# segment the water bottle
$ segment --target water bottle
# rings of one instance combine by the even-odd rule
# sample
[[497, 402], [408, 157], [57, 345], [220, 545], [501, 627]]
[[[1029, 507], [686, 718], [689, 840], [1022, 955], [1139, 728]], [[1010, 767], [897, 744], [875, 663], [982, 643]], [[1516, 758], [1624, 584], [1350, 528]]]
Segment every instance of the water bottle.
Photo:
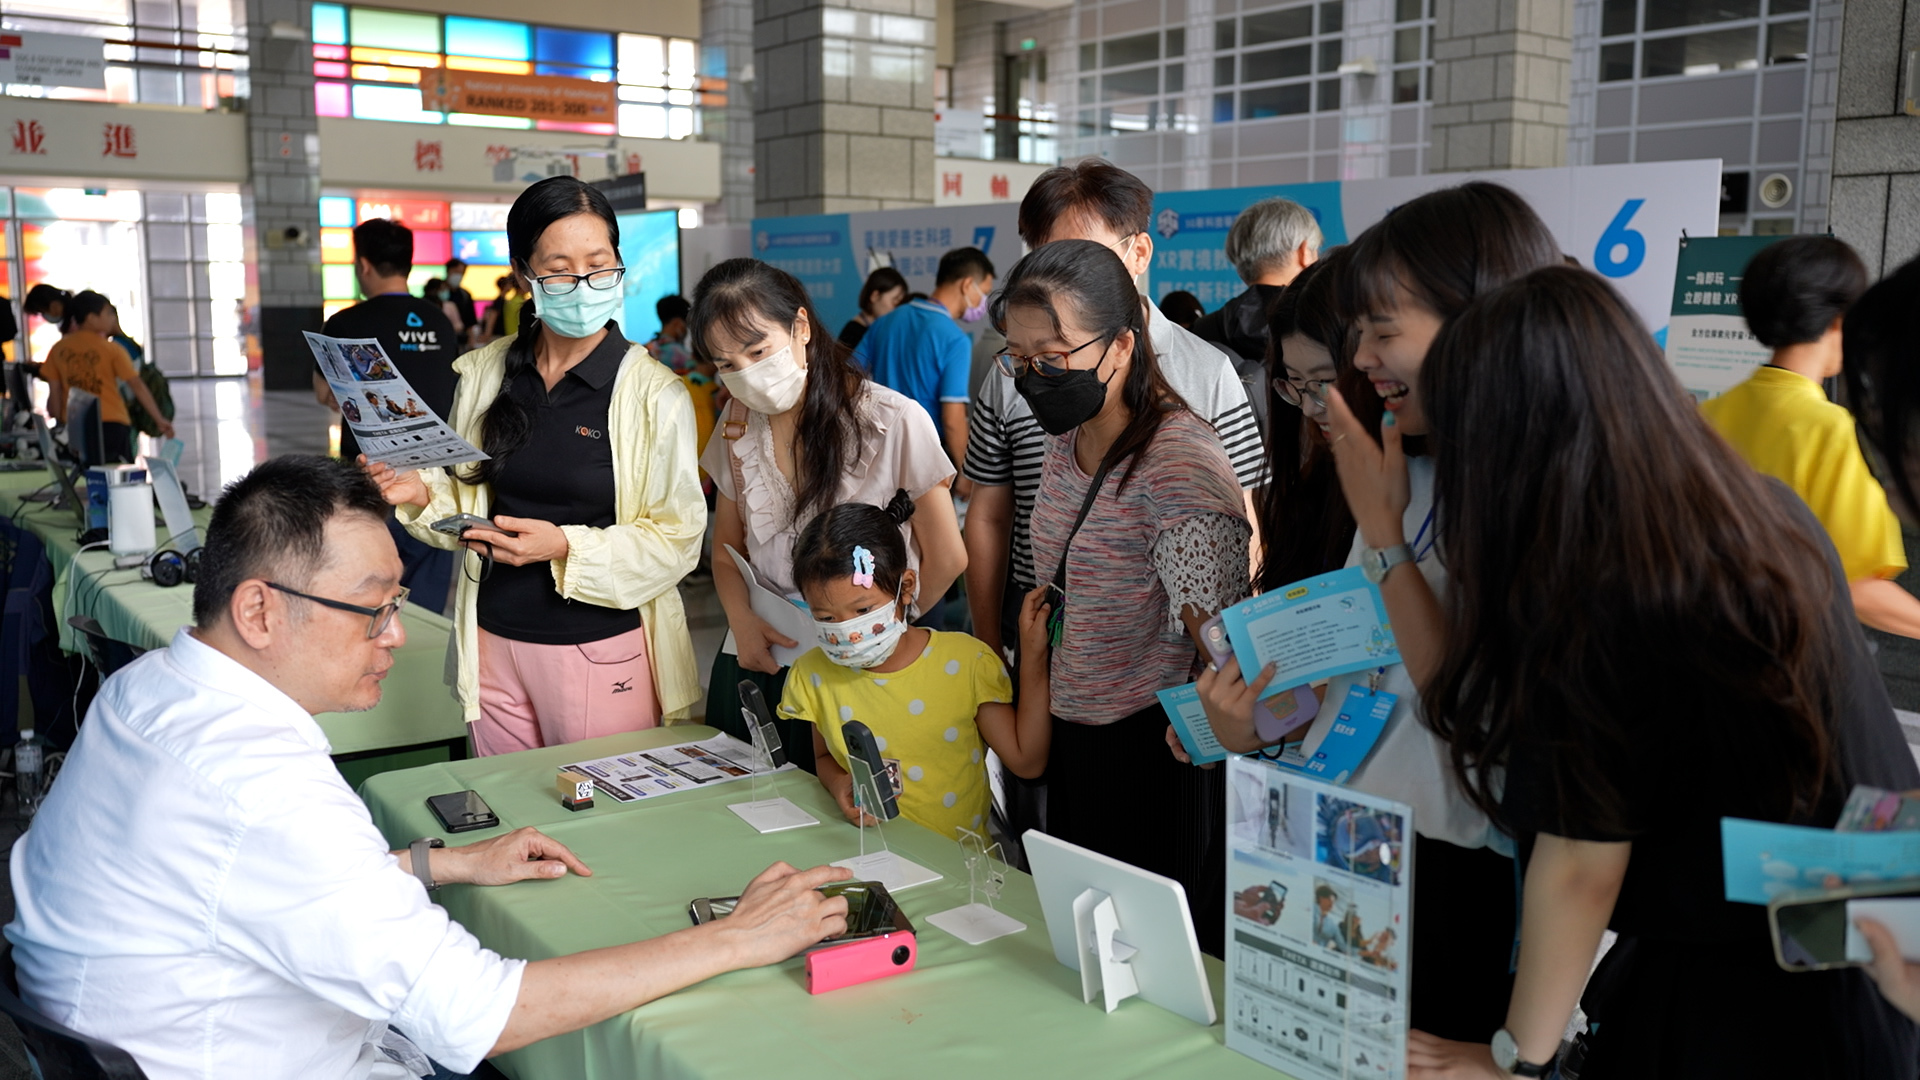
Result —
[[31, 818], [38, 808], [44, 796], [43, 784], [44, 742], [38, 738], [33, 728], [23, 728], [14, 751], [14, 767], [19, 811], [23, 818]]

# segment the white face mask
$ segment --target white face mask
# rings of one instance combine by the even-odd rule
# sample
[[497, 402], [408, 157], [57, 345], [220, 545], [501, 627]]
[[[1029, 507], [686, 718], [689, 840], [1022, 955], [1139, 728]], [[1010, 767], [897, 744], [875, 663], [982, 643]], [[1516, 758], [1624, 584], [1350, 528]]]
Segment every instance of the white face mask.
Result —
[[891, 657], [899, 641], [908, 628], [907, 621], [898, 617], [898, 600], [881, 611], [873, 611], [842, 622], [815, 621], [820, 648], [832, 662], [851, 668], [864, 669], [880, 665]]
[[792, 344], [790, 344], [779, 351], [739, 371], [720, 373], [719, 378], [731, 394], [753, 411], [770, 416], [784, 413], [798, 404], [805, 389], [806, 373], [795, 360]]

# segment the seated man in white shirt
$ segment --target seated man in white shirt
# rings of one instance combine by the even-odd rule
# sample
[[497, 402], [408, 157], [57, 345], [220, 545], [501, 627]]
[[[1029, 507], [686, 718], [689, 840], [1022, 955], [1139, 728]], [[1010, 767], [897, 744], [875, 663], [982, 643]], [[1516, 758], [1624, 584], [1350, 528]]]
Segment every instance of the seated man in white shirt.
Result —
[[833, 866], [801, 872], [779, 863], [750, 883], [734, 917], [641, 942], [531, 963], [492, 953], [429, 899], [424, 883], [493, 885], [591, 872], [566, 848], [531, 828], [463, 847], [433, 850], [417, 869], [409, 851], [392, 852], [328, 757], [328, 743], [312, 714], [372, 708], [403, 639], [399, 558], [384, 524], [387, 505], [360, 469], [324, 458], [287, 457], [268, 462], [228, 488], [211, 521], [194, 596], [195, 625], [109, 679], [94, 702], [59, 780], [10, 863], [18, 916], [8, 927], [23, 998], [56, 1021], [130, 1051], [149, 1077], [347, 1078], [411, 1076], [382, 1046], [412, 1043], [448, 1067], [468, 1072], [484, 1057], [585, 1026], [724, 971], [778, 961], [845, 928], [844, 900], [823, 898], [814, 888], [851, 875]]

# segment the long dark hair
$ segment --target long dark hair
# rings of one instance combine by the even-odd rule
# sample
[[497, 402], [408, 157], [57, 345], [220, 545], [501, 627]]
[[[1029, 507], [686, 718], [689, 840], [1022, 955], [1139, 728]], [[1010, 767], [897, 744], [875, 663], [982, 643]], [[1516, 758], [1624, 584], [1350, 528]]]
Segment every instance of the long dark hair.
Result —
[[898, 489], [885, 508], [863, 503], [840, 503], [812, 519], [800, 532], [793, 550], [793, 582], [803, 594], [809, 586], [850, 576], [853, 571], [852, 557], [855, 547], [865, 547], [873, 556], [873, 577], [876, 588], [898, 595], [904, 573], [909, 567], [907, 546], [902, 527], [914, 514], [915, 504], [906, 489]]
[[1477, 300], [1439, 334], [1422, 369], [1421, 388], [1435, 446], [1438, 543], [1450, 572], [1445, 653], [1423, 696], [1429, 725], [1450, 742], [1453, 768], [1476, 806], [1501, 821], [1499, 767], [1520, 759], [1533, 767], [1505, 780], [1540, 795], [1541, 829], [1563, 835], [1631, 835], [1647, 826], [1635, 799], [1652, 738], [1669, 740], [1658, 753], [1711, 753], [1759, 811], [1791, 818], [1815, 806], [1835, 758], [1827, 724], [1841, 672], [1843, 633], [1830, 613], [1835, 589], [1823, 544], [1701, 419], [1636, 315], [1602, 278], [1559, 266], [1536, 271]]
[[[1133, 340], [1129, 370], [1122, 388], [1122, 402], [1130, 414], [1129, 422], [1104, 455], [1101, 468], [1111, 473], [1149, 447], [1167, 413], [1189, 407], [1165, 380], [1151, 345], [1141, 298], [1121, 259], [1107, 246], [1088, 240], [1064, 240], [1046, 244], [1022, 258], [1009, 274], [1004, 289], [991, 300], [991, 317], [994, 328], [1004, 335], [1008, 308], [1019, 306], [1045, 311], [1057, 337], [1062, 329], [1062, 306], [1083, 329], [1097, 333], [1109, 344], [1123, 331], [1132, 330]], [[1130, 471], [1120, 479], [1123, 489]]]
[[1398, 207], [1362, 233], [1349, 247], [1350, 270], [1340, 276], [1339, 307], [1349, 322], [1391, 310], [1398, 289], [1446, 320], [1460, 313], [1477, 296], [1539, 267], [1565, 265], [1558, 243], [1533, 209], [1514, 191], [1492, 182], [1475, 181], [1427, 193]]
[[1914, 259], [1866, 291], [1845, 316], [1842, 337], [1847, 400], [1866, 442], [1876, 451], [1882, 481], [1897, 495], [1896, 507], [1910, 522], [1920, 515], [1920, 483], [1915, 483], [1920, 464], [1920, 336], [1915, 333], [1916, 312], [1920, 312], [1920, 259]]
[[[541, 236], [554, 222], [581, 213], [593, 213], [605, 222], [611, 247], [618, 251], [619, 231], [612, 205], [601, 191], [571, 176], [553, 176], [532, 185], [519, 194], [506, 218], [510, 259], [532, 285], [531, 258]], [[511, 390], [520, 374], [534, 368], [540, 331], [537, 312], [530, 306], [522, 311], [519, 330], [507, 347], [501, 388], [481, 419], [482, 449], [490, 458], [475, 463], [461, 479], [472, 485], [486, 484], [497, 478], [506, 458], [525, 446], [530, 432], [532, 402], [517, 399]]]
[[851, 352], [828, 332], [802, 283], [790, 273], [753, 258], [732, 258], [714, 266], [701, 278], [692, 298], [688, 342], [696, 358], [706, 363], [712, 360], [712, 339], [717, 332], [740, 346], [750, 346], [765, 337], [765, 327], [793, 328], [803, 311], [811, 330], [806, 352], [806, 382], [796, 427], [794, 523], [803, 522], [834, 504], [843, 475], [855, 457], [867, 427], [859, 405], [866, 391], [867, 376], [851, 362]]
[[1333, 300], [1338, 276], [1346, 270], [1344, 248], [1303, 270], [1276, 299], [1268, 314], [1269, 345], [1267, 370], [1269, 479], [1260, 494], [1258, 507], [1263, 548], [1256, 584], [1264, 592], [1344, 565], [1357, 526], [1340, 488], [1330, 446], [1319, 427], [1279, 394], [1275, 381], [1286, 378], [1284, 339], [1298, 334], [1326, 348], [1332, 357], [1343, 395], [1377, 437], [1381, 407], [1378, 397], [1362, 385], [1360, 394], [1349, 390], [1353, 337], [1351, 324], [1340, 317]]

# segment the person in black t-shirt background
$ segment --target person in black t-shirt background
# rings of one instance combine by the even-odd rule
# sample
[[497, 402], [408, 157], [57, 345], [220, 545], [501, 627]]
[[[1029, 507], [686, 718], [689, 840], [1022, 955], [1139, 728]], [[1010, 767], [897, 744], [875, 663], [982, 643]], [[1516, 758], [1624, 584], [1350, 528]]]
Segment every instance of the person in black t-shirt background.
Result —
[[[335, 338], [377, 338], [401, 375], [413, 389], [419, 401], [444, 421], [450, 414], [458, 377], [451, 365], [460, 352], [458, 335], [438, 304], [410, 294], [408, 284], [414, 249], [412, 230], [387, 219], [370, 219], [354, 228], [355, 276], [364, 301], [335, 314], [325, 322], [322, 333]], [[453, 554], [422, 543], [389, 522], [406, 568], [402, 580], [429, 609], [440, 610], [447, 596], [453, 565]], [[349, 424], [340, 423], [340, 457], [350, 463], [362, 452]], [[318, 401], [339, 413], [339, 404], [316, 364], [312, 383]]]
[[468, 265], [462, 260], [455, 258], [446, 262], [444, 279], [448, 289], [447, 301], [453, 304], [459, 317], [457, 327], [463, 347], [472, 345], [479, 332], [476, 304], [470, 292], [461, 286]]

